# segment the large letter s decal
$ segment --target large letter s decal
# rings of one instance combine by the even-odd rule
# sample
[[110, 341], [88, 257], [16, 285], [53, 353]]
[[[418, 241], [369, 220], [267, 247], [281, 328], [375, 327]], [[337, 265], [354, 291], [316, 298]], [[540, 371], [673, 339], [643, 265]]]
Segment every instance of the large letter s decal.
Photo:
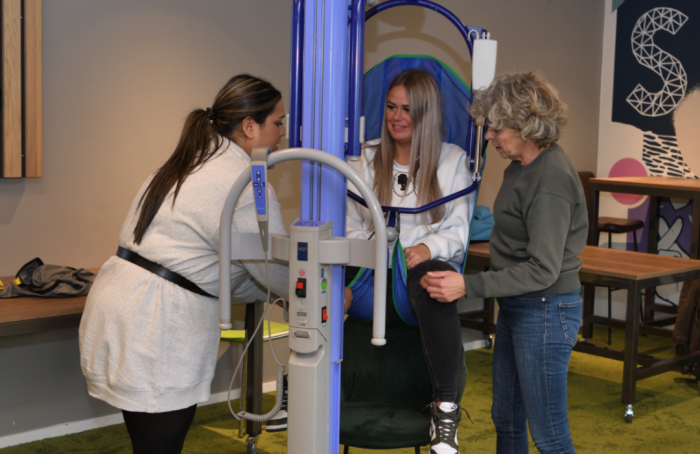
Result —
[[658, 31], [666, 31], [675, 35], [688, 19], [686, 15], [676, 9], [660, 7], [647, 12], [639, 18], [633, 30], [631, 39], [633, 52], [638, 62], [658, 74], [664, 82], [663, 88], [658, 93], [651, 93], [639, 83], [627, 98], [627, 102], [638, 112], [642, 115], [652, 117], [661, 116], [672, 112], [685, 96], [687, 85], [687, 76], [684, 68], [680, 61], [672, 55], [662, 49], [654, 43], [653, 36]]

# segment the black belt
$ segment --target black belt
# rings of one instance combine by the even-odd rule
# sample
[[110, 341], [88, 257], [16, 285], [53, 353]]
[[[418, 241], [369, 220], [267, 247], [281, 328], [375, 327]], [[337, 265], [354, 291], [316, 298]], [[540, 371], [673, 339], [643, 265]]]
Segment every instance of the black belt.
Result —
[[214, 296], [206, 292], [194, 283], [182, 276], [154, 262], [148, 260], [136, 253], [120, 246], [118, 247], [117, 256], [156, 274], [173, 283], [194, 293], [204, 296], [216, 298]]

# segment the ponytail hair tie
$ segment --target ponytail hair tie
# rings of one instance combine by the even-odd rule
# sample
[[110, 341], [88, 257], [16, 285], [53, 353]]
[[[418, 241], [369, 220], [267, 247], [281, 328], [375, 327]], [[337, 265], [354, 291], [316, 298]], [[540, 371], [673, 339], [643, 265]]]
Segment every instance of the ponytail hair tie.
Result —
[[206, 117], [209, 121], [213, 121], [216, 119], [216, 115], [215, 114], [211, 108], [207, 107], [205, 111], [206, 115]]

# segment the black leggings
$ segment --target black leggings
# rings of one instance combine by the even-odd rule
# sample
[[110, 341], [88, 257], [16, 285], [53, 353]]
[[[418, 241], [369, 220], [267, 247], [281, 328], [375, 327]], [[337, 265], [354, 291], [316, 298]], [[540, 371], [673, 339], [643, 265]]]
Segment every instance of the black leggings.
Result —
[[[425, 359], [433, 388], [433, 401], [438, 402], [456, 402], [460, 368], [463, 360], [461, 344], [461, 328], [455, 301], [451, 303], [441, 303], [431, 298], [427, 291], [420, 286], [420, 279], [430, 271], [455, 271], [452, 266], [442, 260], [428, 260], [409, 270], [407, 275], [409, 300], [412, 308], [419, 322], [419, 326]], [[391, 278], [387, 282], [387, 308], [386, 321], [387, 325], [399, 323], [404, 323], [391, 302], [393, 298]], [[346, 267], [346, 287], [352, 280], [360, 268]], [[388, 276], [392, 275], [389, 270]]]
[[185, 438], [195, 416], [197, 404], [187, 408], [168, 412], [156, 413], [133, 412], [122, 410], [123, 416], [132, 444], [134, 454], [181, 454], [184, 444]]
[[456, 306], [456, 301], [449, 303], [442, 303], [430, 297], [428, 293], [420, 284], [420, 279], [430, 271], [456, 271], [448, 263], [438, 260], [431, 260], [421, 263], [408, 271], [407, 280], [409, 299], [412, 308], [419, 322], [419, 326], [425, 359], [433, 387], [433, 401], [438, 402], [455, 402], [457, 397], [457, 389], [461, 365], [464, 360], [462, 353], [461, 327]]

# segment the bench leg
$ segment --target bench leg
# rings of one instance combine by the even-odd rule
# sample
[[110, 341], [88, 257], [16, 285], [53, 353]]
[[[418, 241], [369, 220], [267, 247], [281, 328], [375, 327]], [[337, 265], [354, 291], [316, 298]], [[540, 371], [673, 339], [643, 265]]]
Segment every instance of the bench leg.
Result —
[[[263, 330], [260, 329], [251, 344], [248, 351], [246, 360], [248, 363], [248, 367], [246, 375], [246, 411], [253, 414], [262, 414], [262, 358], [263, 354], [262, 349], [262, 338]], [[252, 304], [248, 304], [246, 308], [246, 338], [250, 339], [253, 333], [264, 313], [264, 302], [257, 302]], [[258, 436], [262, 431], [262, 423], [247, 420], [246, 423], [246, 429], [249, 436], [254, 437]]]
[[639, 340], [639, 318], [640, 312], [639, 305], [641, 297], [640, 293], [641, 289], [636, 281], [630, 281], [628, 286], [626, 320], [625, 343], [623, 374], [623, 385], [622, 400], [624, 405], [628, 406], [634, 404], [636, 388], [637, 374], [638, 338]]
[[595, 297], [595, 285], [591, 284], [584, 284], [584, 299], [582, 325], [582, 337], [585, 339], [591, 339], [593, 336], [593, 324], [589, 322], [590, 318], [594, 315]]

